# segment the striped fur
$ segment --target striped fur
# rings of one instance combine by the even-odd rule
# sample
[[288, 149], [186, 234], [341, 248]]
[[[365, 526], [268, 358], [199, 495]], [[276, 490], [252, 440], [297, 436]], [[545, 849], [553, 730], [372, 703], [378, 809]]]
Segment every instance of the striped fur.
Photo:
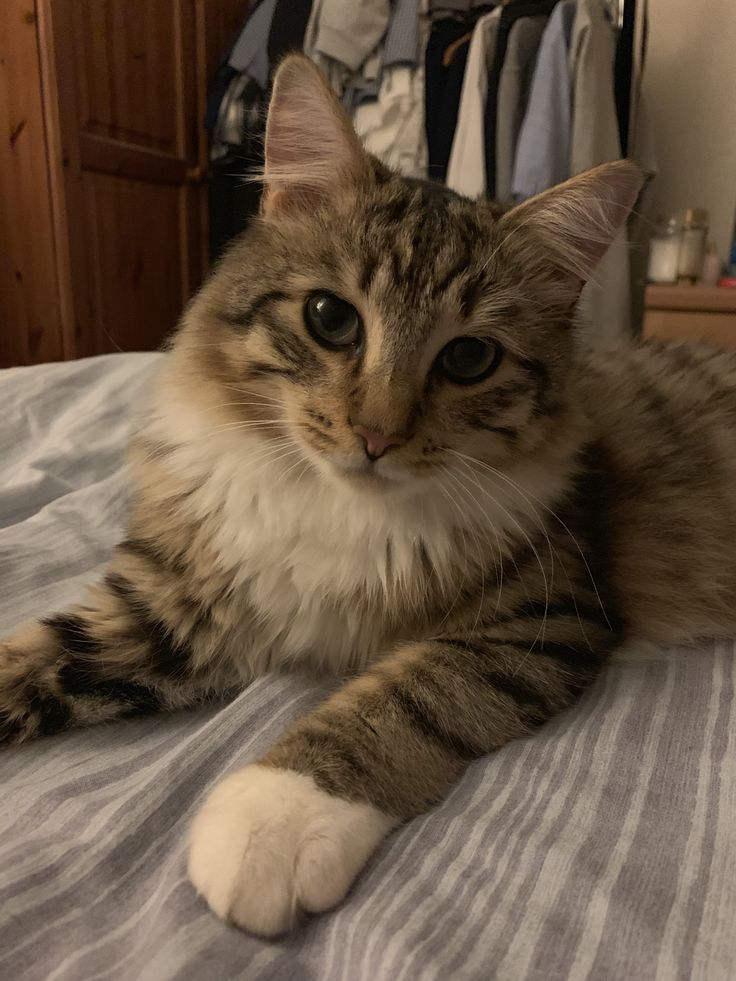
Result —
[[[736, 439], [736, 365], [732, 357], [683, 348], [642, 347], [599, 356], [576, 349], [570, 314], [578, 290], [633, 202], [639, 177], [628, 163], [601, 168], [506, 214], [431, 185], [394, 176], [359, 151], [331, 94], [307, 62], [286, 61], [269, 123], [275, 157], [267, 164], [264, 214], [234, 247], [189, 309], [145, 407], [129, 454], [133, 493], [129, 530], [103, 580], [80, 606], [20, 632], [0, 646], [0, 737], [13, 741], [137, 713], [188, 706], [240, 686], [271, 667], [296, 666], [356, 675], [321, 707], [291, 728], [258, 766], [232, 778], [206, 807], [194, 830], [189, 872], [216, 912], [267, 935], [288, 928], [301, 908], [319, 912], [340, 900], [360, 865], [387, 830], [437, 801], [470, 761], [528, 733], [576, 700], [623, 638], [669, 641], [734, 630]], [[319, 289], [333, 292], [356, 307], [364, 335], [351, 349], [332, 350], [315, 342], [305, 327], [305, 301]], [[491, 337], [503, 356], [491, 376], [473, 385], [454, 385], [437, 370], [439, 352], [457, 336]], [[356, 424], [388, 434], [402, 444], [370, 464], [353, 429]], [[313, 113], [279, 118], [297, 80]], [[334, 182], [324, 179], [334, 147], [342, 148]]]

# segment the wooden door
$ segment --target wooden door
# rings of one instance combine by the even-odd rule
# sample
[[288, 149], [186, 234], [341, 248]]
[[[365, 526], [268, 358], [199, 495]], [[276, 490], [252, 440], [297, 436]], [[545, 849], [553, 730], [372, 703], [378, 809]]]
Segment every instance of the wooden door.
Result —
[[44, 119], [39, 49], [33, 0], [0, 0], [0, 186], [0, 367], [61, 359], [65, 354], [62, 332], [52, 207], [50, 203], [47, 167], [48, 142]]
[[206, 61], [202, 7], [193, 0], [38, 0], [49, 59], [48, 76], [54, 80], [60, 140], [59, 237], [67, 239], [69, 252], [68, 309], [73, 312], [74, 357], [110, 351], [156, 348], [174, 327], [185, 304], [199, 284], [205, 267], [206, 218], [203, 181], [206, 165], [202, 120], [206, 94]]

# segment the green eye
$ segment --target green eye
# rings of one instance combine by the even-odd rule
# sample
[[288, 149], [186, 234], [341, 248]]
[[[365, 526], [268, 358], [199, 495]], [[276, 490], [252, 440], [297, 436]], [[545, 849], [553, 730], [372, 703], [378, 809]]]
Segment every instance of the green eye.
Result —
[[447, 344], [440, 353], [436, 363], [442, 375], [458, 384], [473, 384], [490, 376], [499, 364], [503, 353], [501, 346], [491, 339], [471, 337], [459, 337]]
[[359, 315], [353, 306], [330, 292], [315, 292], [307, 301], [305, 308], [305, 319], [308, 330], [319, 343], [328, 348], [339, 348], [357, 345], [360, 339], [361, 324]]

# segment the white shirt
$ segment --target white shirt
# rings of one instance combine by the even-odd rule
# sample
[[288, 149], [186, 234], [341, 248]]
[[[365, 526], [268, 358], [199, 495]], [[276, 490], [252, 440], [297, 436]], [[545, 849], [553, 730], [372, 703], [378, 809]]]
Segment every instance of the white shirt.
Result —
[[457, 122], [448, 167], [446, 182], [448, 187], [471, 198], [476, 198], [486, 192], [485, 148], [484, 136], [485, 128], [485, 108], [487, 89], [489, 61], [493, 54], [501, 13], [501, 6], [477, 20], [471, 39], [463, 81]]

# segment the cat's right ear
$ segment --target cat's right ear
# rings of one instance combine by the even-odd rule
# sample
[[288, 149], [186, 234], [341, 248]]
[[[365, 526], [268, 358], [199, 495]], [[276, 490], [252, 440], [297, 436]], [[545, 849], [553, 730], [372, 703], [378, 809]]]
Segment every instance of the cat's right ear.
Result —
[[310, 210], [347, 186], [356, 185], [370, 178], [371, 171], [367, 155], [363, 149], [344, 110], [320, 70], [307, 58], [301, 55], [290, 55], [283, 60], [275, 75], [266, 128], [264, 180], [264, 188], [261, 207], [265, 218], [280, 212]]

